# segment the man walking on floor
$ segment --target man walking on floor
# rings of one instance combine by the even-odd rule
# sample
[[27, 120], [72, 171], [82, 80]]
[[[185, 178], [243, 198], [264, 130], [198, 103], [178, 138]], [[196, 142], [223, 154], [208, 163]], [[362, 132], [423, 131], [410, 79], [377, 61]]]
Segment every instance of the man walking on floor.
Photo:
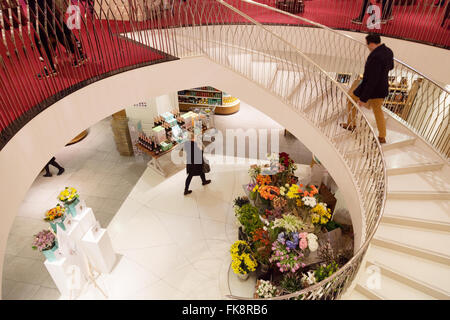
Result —
[[[366, 62], [362, 81], [356, 88], [352, 87], [348, 93], [358, 105], [372, 109], [374, 113], [379, 134], [379, 143], [386, 143], [386, 125], [382, 107], [383, 102], [389, 91], [388, 73], [394, 67], [392, 50], [381, 43], [381, 37], [377, 34], [370, 34], [366, 36], [367, 47], [371, 52], [368, 57]], [[356, 111], [351, 102], [348, 102], [349, 118], [347, 123], [342, 123], [341, 127], [348, 130], [353, 131], [355, 128]]]

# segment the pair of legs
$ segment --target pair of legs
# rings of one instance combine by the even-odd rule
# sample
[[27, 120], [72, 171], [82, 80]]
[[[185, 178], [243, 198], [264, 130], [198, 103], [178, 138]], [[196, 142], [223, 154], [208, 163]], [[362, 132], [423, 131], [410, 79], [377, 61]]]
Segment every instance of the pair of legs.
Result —
[[[384, 101], [383, 97], [379, 99], [369, 99], [367, 102], [368, 107], [372, 109], [374, 113], [379, 134], [379, 140], [381, 143], [385, 143], [386, 133], [386, 124], [383, 112], [382, 107]], [[347, 124], [343, 125], [346, 129], [353, 130], [356, 126], [356, 109], [350, 101], [348, 101], [347, 106], [349, 116]], [[355, 96], [353, 92], [356, 88], [359, 81], [355, 81], [354, 85], [352, 87], [349, 91], [349, 94], [355, 102], [359, 102], [359, 97]]]
[[43, 48], [49, 64], [52, 70], [55, 71], [56, 69], [54, 62], [54, 58], [53, 51], [51, 47], [50, 36], [54, 36], [58, 42], [64, 46], [74, 57], [74, 61], [78, 61], [79, 58], [83, 59], [84, 57], [81, 47], [79, 48], [75, 45], [78, 41], [71, 31], [64, 22], [62, 25], [62, 31], [60, 27], [56, 27], [55, 30], [49, 30], [49, 35], [41, 28], [39, 28], [39, 37], [36, 33], [34, 39], [41, 55], [43, 57], [42, 48]]
[[[184, 193], [185, 195], [190, 193], [193, 191], [189, 190], [189, 186], [194, 175], [192, 174], [188, 174], [188, 175], [185, 182], [185, 188]], [[202, 181], [202, 185], [210, 184], [211, 180], [206, 180], [206, 178], [205, 173], [201, 173], [200, 176], [200, 177]]]
[[55, 157], [51, 157], [53, 158], [46, 164], [45, 168], [46, 174], [45, 173], [44, 177], [50, 177], [53, 175], [50, 173], [49, 166], [51, 165], [57, 168], [58, 170], [57, 176], [58, 175], [60, 175], [66, 170], [58, 164]]
[[[381, 20], [387, 20], [391, 18], [392, 16], [392, 12], [393, 0], [382, 0], [382, 13]], [[363, 0], [361, 11], [358, 17], [353, 20], [356, 21], [362, 22], [363, 19], [366, 13], [367, 8], [369, 4], [369, 0]]]

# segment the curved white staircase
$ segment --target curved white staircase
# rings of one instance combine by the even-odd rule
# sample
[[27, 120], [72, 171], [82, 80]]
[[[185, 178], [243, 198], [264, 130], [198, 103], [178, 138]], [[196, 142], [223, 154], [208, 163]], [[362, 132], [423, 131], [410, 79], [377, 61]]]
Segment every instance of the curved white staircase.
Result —
[[[448, 164], [420, 139], [397, 123], [395, 119], [387, 118], [387, 144], [382, 145], [387, 167], [388, 179], [388, 193], [384, 216], [366, 255], [365, 262], [361, 267], [354, 290], [346, 294], [344, 299], [450, 299], [450, 170]], [[375, 270], [380, 275], [373, 275]]]

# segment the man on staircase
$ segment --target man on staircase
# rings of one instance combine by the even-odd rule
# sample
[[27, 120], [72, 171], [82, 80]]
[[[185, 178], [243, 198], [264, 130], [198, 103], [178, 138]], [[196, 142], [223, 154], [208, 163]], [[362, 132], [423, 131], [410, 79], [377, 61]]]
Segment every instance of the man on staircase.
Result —
[[[373, 109], [379, 134], [379, 139], [380, 143], [386, 143], [386, 125], [384, 115], [382, 109], [383, 102], [389, 91], [388, 72], [394, 68], [393, 53], [391, 49], [381, 43], [381, 37], [377, 34], [370, 34], [366, 36], [367, 47], [371, 52], [366, 61], [363, 78], [355, 90], [353, 85], [348, 94], [359, 104], [357, 105]], [[347, 123], [341, 123], [342, 128], [352, 131], [356, 128], [356, 111], [351, 102], [348, 102], [349, 117]]]

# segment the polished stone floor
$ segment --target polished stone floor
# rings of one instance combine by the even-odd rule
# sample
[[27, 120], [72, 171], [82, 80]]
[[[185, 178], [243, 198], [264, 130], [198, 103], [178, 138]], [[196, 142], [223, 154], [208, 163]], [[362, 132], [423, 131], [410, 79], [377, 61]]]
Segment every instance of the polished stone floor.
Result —
[[[66, 168], [64, 175], [49, 178], [37, 177], [22, 204], [9, 235], [3, 277], [2, 299], [62, 299], [43, 263], [44, 259], [41, 253], [31, 250], [32, 235], [49, 226], [42, 219], [43, 213], [56, 204], [56, 195], [66, 186], [76, 187], [103, 227], [107, 227], [112, 239], [114, 248], [119, 255], [118, 263], [111, 274], [101, 276], [99, 282], [111, 298], [124, 299], [196, 299], [221, 299], [228, 291], [225, 277], [228, 267], [228, 251], [230, 243], [237, 237], [231, 207], [233, 197], [241, 193], [243, 184], [248, 180], [247, 172], [248, 164], [214, 164], [210, 175], [214, 183], [203, 187], [196, 177], [192, 182], [193, 193], [185, 198], [182, 194], [185, 176], [184, 166], [174, 166], [167, 155], [160, 161], [167, 174], [166, 179], [146, 167], [147, 159], [140, 157], [121, 157], [116, 150], [108, 118], [91, 127], [88, 136], [80, 143], [66, 147], [55, 155], [58, 162]], [[252, 107], [242, 103], [241, 111], [231, 116], [216, 116], [216, 127], [225, 132], [226, 128], [280, 129], [280, 150], [289, 152], [296, 162], [310, 164], [311, 154], [299, 141], [290, 135], [284, 136], [282, 127]], [[88, 288], [80, 298], [100, 298], [98, 291]]]

